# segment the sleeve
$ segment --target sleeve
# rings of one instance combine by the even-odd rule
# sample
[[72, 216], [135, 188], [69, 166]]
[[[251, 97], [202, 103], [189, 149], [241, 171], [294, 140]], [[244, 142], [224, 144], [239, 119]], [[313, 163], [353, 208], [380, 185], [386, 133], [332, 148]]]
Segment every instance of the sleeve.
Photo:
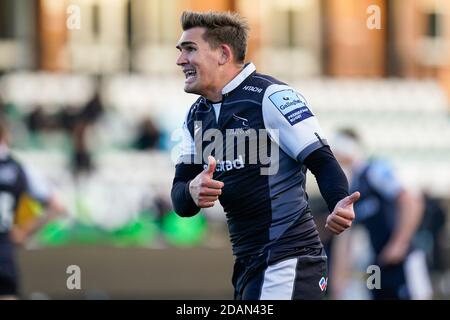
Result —
[[385, 197], [389, 199], [395, 199], [400, 193], [403, 189], [402, 185], [398, 178], [394, 173], [392, 166], [386, 161], [377, 160], [372, 163], [368, 170], [367, 175], [368, 180], [371, 186], [378, 192]]
[[278, 136], [280, 148], [291, 157], [297, 160], [302, 163], [310, 153], [319, 148], [328, 145], [316, 118], [312, 112], [305, 98], [299, 93], [290, 87], [286, 85], [273, 84], [266, 89], [264, 96], [262, 105], [264, 122], [266, 128], [271, 138]]
[[195, 149], [194, 141], [189, 131], [188, 125], [189, 115], [192, 111], [189, 111], [186, 117], [182, 128], [183, 132], [179, 158], [176, 165], [175, 176], [172, 183], [171, 196], [172, 204], [174, 209], [177, 214], [183, 217], [189, 217], [198, 213], [200, 209], [196, 205], [191, 196], [189, 190], [189, 182], [193, 179], [203, 170], [202, 164], [194, 164], [193, 160]]
[[189, 184], [191, 180], [203, 170], [203, 166], [201, 165], [179, 163], [176, 166], [176, 170], [175, 175], [172, 186], [171, 194], [171, 198], [174, 210], [179, 216], [184, 217], [189, 217], [193, 216], [199, 212], [200, 208], [196, 205], [191, 196], [189, 190]]
[[306, 157], [304, 164], [312, 173], [316, 179], [322, 196], [327, 204], [329, 211], [332, 212], [339, 201], [349, 195], [349, 188], [347, 179], [342, 169], [328, 146], [324, 146], [314, 151]]

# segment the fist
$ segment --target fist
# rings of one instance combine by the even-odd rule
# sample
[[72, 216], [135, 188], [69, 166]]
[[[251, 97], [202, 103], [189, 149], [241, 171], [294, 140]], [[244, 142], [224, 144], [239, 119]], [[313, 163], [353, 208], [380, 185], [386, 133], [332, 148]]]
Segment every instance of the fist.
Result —
[[223, 182], [212, 179], [216, 166], [216, 161], [212, 156], [208, 156], [208, 167], [204, 171], [199, 174], [190, 182], [189, 187], [189, 191], [193, 200], [198, 207], [203, 208], [213, 207], [215, 202], [222, 193], [222, 189], [225, 184]]

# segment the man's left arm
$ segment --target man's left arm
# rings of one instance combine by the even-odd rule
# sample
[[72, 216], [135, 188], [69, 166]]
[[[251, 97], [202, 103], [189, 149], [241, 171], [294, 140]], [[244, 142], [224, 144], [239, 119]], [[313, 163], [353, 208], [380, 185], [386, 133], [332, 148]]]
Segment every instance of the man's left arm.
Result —
[[317, 120], [305, 98], [292, 88], [286, 85], [275, 84], [268, 87], [265, 92], [262, 107], [265, 126], [271, 137], [278, 137], [280, 141], [276, 141], [284, 152], [294, 159], [303, 164], [315, 175], [322, 195], [327, 203], [331, 213], [327, 218], [326, 228], [334, 233], [338, 234], [350, 226], [355, 216], [352, 204], [359, 198], [359, 192], [348, 196], [348, 183], [346, 178], [330, 149]]
[[305, 166], [312, 172], [316, 179], [322, 196], [326, 202], [331, 213], [327, 218], [326, 228], [336, 234], [339, 234], [351, 226], [355, 216], [353, 205], [359, 198], [359, 192], [356, 192], [349, 196], [348, 189], [348, 181], [342, 169], [328, 146], [324, 146], [309, 154], [304, 161]]

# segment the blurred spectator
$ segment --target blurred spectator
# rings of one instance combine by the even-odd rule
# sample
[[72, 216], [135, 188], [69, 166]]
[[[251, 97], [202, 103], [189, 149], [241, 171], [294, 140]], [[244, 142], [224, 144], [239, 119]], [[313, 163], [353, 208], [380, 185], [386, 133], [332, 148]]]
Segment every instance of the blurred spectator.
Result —
[[[53, 218], [57, 215], [64, 212], [64, 208], [60, 203], [58, 199], [43, 180], [34, 173], [14, 159], [9, 150], [9, 136], [6, 125], [0, 121], [0, 299], [13, 299], [17, 298], [18, 292], [18, 278], [14, 256], [14, 245], [21, 245], [51, 218]], [[21, 217], [20, 223], [16, 216], [21, 201], [26, 201], [27, 198], [31, 198], [37, 201], [48, 209], [48, 214], [40, 217]]]
[[92, 161], [91, 154], [86, 142], [86, 134], [88, 127], [88, 123], [81, 120], [77, 122], [74, 129], [72, 133], [73, 150], [72, 161], [72, 168], [75, 175], [78, 175], [82, 173], [90, 173], [94, 168]]
[[[424, 253], [413, 245], [412, 239], [421, 221], [424, 210], [423, 199], [403, 186], [388, 163], [380, 159], [365, 159], [362, 152], [357, 134], [351, 129], [340, 130], [336, 137], [333, 146], [333, 152], [349, 177], [351, 190], [360, 190], [361, 198], [355, 205], [356, 223], [360, 223], [367, 229], [375, 257], [374, 264], [380, 267], [380, 287], [371, 290], [374, 299], [428, 299], [432, 297], [432, 293]], [[335, 254], [333, 265], [342, 266], [340, 259], [346, 259], [345, 255]], [[336, 268], [334, 276], [338, 281], [342, 280], [342, 268]], [[339, 295], [342, 290], [337, 284], [334, 291]], [[341, 237], [336, 241], [349, 241], [350, 237]], [[337, 246], [342, 249], [347, 246]]]
[[34, 134], [41, 130], [46, 128], [46, 117], [43, 110], [42, 106], [36, 106], [28, 115], [26, 120], [29, 131]]
[[81, 112], [79, 108], [69, 107], [63, 107], [61, 111], [58, 116], [58, 120], [60, 128], [70, 133], [73, 131], [78, 121], [80, 112]]
[[139, 150], [146, 150], [158, 148], [159, 144], [160, 136], [161, 135], [159, 130], [151, 118], [146, 118], [140, 123], [135, 141], [133, 143], [133, 147]]
[[74, 174], [78, 175], [82, 173], [90, 173], [94, 168], [91, 153], [88, 147], [87, 141], [87, 137], [90, 127], [96, 124], [104, 112], [104, 108], [100, 98], [100, 94], [97, 90], [92, 99], [78, 112], [74, 113], [67, 109], [66, 112], [61, 119], [63, 121], [62, 124], [65, 128], [70, 130], [73, 144], [72, 167]]
[[79, 115], [80, 120], [81, 120], [89, 124], [92, 124], [96, 122], [100, 118], [104, 111], [104, 108], [101, 100], [99, 91], [96, 91], [93, 97], [84, 107], [81, 111]]

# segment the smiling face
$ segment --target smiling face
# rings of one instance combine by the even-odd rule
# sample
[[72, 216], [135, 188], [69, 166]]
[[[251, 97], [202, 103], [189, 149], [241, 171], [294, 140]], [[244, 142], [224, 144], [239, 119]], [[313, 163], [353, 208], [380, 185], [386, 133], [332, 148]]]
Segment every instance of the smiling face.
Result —
[[216, 96], [221, 92], [220, 82], [220, 57], [221, 53], [220, 46], [216, 49], [212, 49], [209, 44], [202, 37], [206, 29], [200, 27], [196, 27], [184, 31], [177, 45], [177, 49], [179, 49], [180, 54], [176, 62], [182, 69], [186, 79], [184, 88], [185, 92], [197, 94], [207, 97]]

